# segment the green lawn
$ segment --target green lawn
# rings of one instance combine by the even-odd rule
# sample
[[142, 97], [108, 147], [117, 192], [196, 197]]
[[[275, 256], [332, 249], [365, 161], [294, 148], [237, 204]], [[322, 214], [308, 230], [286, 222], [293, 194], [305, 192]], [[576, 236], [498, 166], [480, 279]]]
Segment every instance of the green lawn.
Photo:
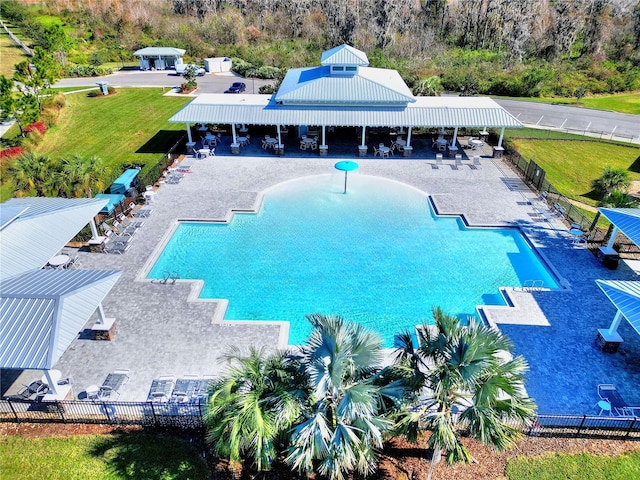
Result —
[[210, 479], [211, 475], [206, 465], [199, 456], [199, 452], [184, 440], [170, 435], [137, 433], [128, 434], [38, 438], [27, 438], [19, 436], [9, 436], [0, 438], [0, 451], [2, 480], [67, 480], [174, 479]]
[[123, 166], [128, 165], [152, 166], [186, 132], [184, 124], [170, 124], [167, 120], [191, 99], [175, 97], [162, 97], [162, 88], [120, 88], [114, 95], [89, 98], [85, 92], [67, 95], [69, 107], [63, 109], [57, 124], [46, 133], [44, 140], [38, 148], [38, 153], [54, 158], [77, 154], [84, 157], [97, 156], [104, 160], [115, 169], [114, 178], [118, 176]]
[[[590, 108], [613, 111], [623, 113], [640, 114], [640, 93], [626, 93], [624, 94], [606, 95], [591, 97], [583, 97], [580, 101], [581, 106]], [[529, 97], [501, 97], [516, 100], [523, 100], [541, 103], [559, 104], [576, 105], [576, 98], [551, 98]]]
[[8, 78], [12, 78], [14, 71], [14, 65], [28, 58], [29, 58], [10, 38], [8, 34], [4, 30], [0, 30], [0, 75], [4, 75]]
[[525, 140], [512, 140], [520, 154], [527, 160], [534, 159], [546, 172], [546, 179], [559, 191], [566, 196], [594, 206], [597, 203], [592, 193], [591, 182], [602, 174], [603, 168], [607, 165], [628, 170], [632, 180], [640, 180], [640, 150], [636, 147], [622, 146], [604, 143], [581, 141]]
[[555, 454], [542, 457], [526, 457], [516, 458], [509, 461], [506, 468], [506, 472], [508, 480], [627, 480], [640, 478], [640, 451], [616, 456], [595, 455], [587, 454]]

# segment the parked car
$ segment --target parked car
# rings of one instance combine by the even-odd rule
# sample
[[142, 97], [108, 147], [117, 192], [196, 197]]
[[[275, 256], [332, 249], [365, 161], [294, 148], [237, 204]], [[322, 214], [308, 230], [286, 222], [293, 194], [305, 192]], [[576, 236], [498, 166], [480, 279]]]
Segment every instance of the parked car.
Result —
[[204, 76], [206, 72], [204, 68], [197, 65], [191, 64], [179, 64], [175, 66], [177, 76], [178, 75], [184, 75], [185, 72], [188, 67], [191, 67], [195, 69], [197, 77], [198, 76]]
[[241, 82], [235, 82], [223, 93], [240, 93], [245, 91], [246, 87], [245, 83]]

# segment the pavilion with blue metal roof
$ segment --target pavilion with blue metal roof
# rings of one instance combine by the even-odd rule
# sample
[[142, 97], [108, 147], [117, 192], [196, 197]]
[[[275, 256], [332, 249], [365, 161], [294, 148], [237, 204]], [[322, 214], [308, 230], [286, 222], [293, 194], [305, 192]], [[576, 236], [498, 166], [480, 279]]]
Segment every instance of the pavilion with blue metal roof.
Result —
[[326, 129], [330, 127], [361, 127], [362, 136], [359, 147], [360, 155], [367, 152], [365, 141], [367, 128], [390, 127], [408, 128], [404, 156], [410, 156], [412, 151], [411, 140], [412, 129], [416, 127], [454, 128], [452, 145], [456, 145], [458, 128], [502, 128], [497, 149], [501, 149], [504, 128], [521, 128], [522, 124], [493, 100], [486, 97], [415, 97], [398, 72], [390, 69], [372, 68], [365, 53], [347, 45], [341, 45], [323, 53], [320, 66], [290, 69], [274, 95], [249, 95], [201, 94], [170, 118], [169, 122], [186, 124], [189, 142], [193, 143], [190, 124], [231, 124], [233, 140], [232, 153], [239, 153], [235, 125], [276, 125], [278, 144], [282, 146], [281, 127], [293, 125], [300, 127], [314, 126], [321, 129], [320, 154], [327, 153]]

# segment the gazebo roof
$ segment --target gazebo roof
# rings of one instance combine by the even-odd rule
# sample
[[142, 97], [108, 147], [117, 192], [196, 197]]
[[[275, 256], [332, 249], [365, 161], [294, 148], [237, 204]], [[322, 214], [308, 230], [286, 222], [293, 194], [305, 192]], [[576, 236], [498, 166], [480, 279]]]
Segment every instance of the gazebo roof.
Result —
[[622, 314], [636, 331], [640, 335], [640, 281], [634, 281], [600, 280], [596, 280], [596, 282], [603, 292]]
[[0, 368], [27, 369], [51, 369], [78, 334], [121, 275], [119, 271], [73, 270], [38, 269], [8, 278], [0, 280]]
[[640, 246], [640, 209], [636, 208], [600, 208], [600, 212], [626, 236], [637, 245]]
[[185, 54], [186, 50], [172, 47], [145, 47], [134, 52], [134, 56], [156, 56], [154, 57], [163, 56], [171, 56], [180, 57]]
[[368, 66], [369, 62], [366, 53], [348, 45], [344, 44], [339, 46], [338, 46], [324, 52], [321, 57], [321, 65], [345, 65], [364, 66]]

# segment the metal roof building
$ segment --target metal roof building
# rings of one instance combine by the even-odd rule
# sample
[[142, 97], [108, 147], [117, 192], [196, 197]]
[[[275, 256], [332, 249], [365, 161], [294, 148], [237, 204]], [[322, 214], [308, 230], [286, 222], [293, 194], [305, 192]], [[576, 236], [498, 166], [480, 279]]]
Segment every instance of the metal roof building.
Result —
[[[362, 127], [362, 141], [359, 148], [366, 150], [365, 135], [367, 127], [408, 127], [405, 155], [411, 154], [411, 127], [448, 127], [455, 128], [452, 145], [455, 146], [458, 128], [519, 128], [521, 123], [490, 98], [462, 97], [415, 97], [397, 71], [389, 69], [371, 68], [365, 53], [347, 45], [342, 45], [323, 53], [320, 66], [292, 69], [288, 71], [275, 95], [239, 95], [205, 94], [199, 96], [170, 118], [172, 123], [186, 123], [190, 143], [194, 145], [191, 135], [191, 123], [231, 124], [233, 137], [232, 152], [239, 153], [235, 125], [276, 125], [278, 134], [278, 145], [282, 147], [280, 126], [318, 127], [322, 129], [320, 153], [327, 150], [325, 131], [326, 127]], [[498, 146], [501, 150], [502, 134]]]
[[142, 70], [154, 69], [158, 70], [162, 70], [173, 67], [177, 64], [183, 64], [182, 58], [187, 50], [171, 47], [147, 47], [137, 50], [133, 55], [140, 58], [139, 63]]
[[614, 224], [615, 228], [610, 238], [610, 245], [612, 248], [617, 232], [621, 232], [637, 245], [640, 245], [640, 209], [636, 208], [599, 208], [600, 212], [610, 221]]

